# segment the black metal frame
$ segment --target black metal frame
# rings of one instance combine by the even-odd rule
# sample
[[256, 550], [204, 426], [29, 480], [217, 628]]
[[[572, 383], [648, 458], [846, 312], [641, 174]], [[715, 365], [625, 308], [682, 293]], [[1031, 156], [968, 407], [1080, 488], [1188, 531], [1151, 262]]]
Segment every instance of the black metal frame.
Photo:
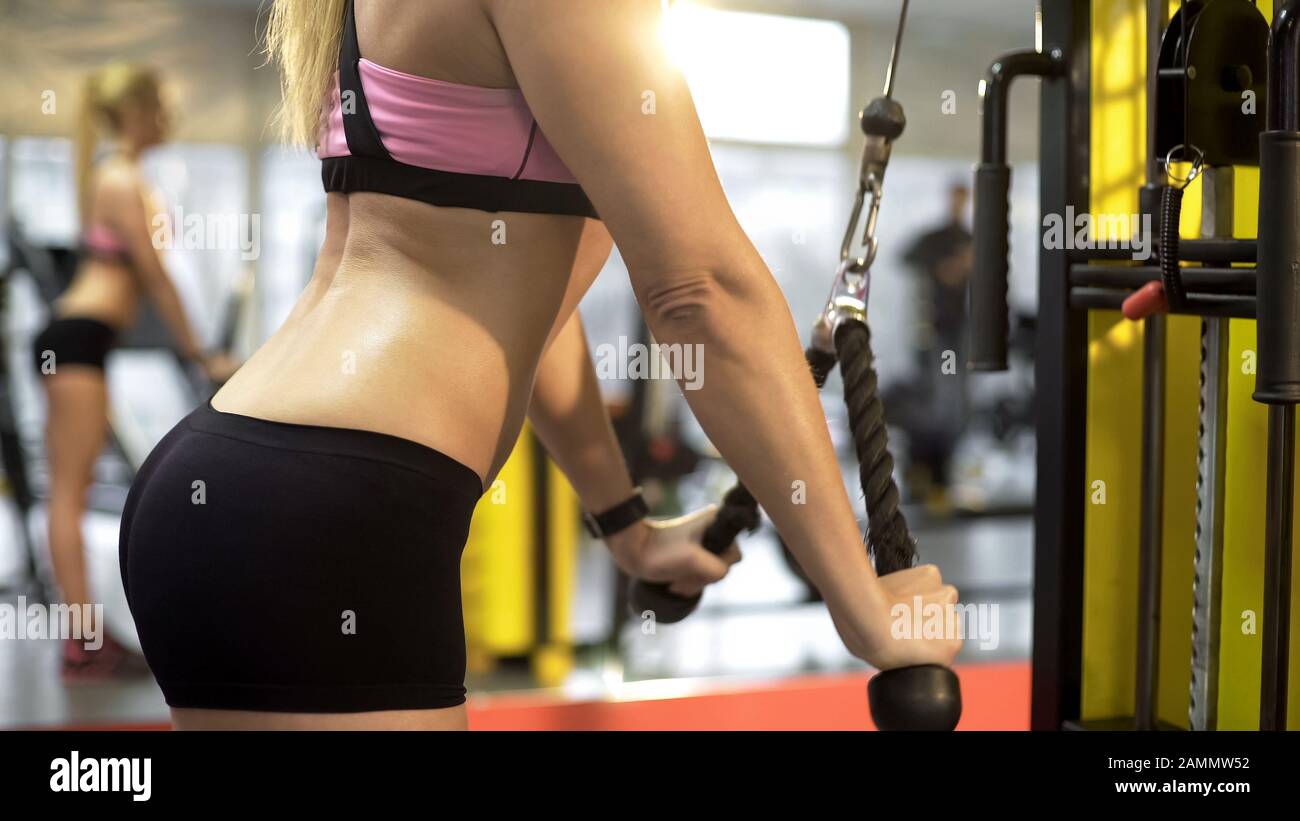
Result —
[[[1038, 443], [1034, 524], [1035, 528], [1034, 619], [1032, 645], [1032, 687], [1031, 728], [1056, 730], [1080, 715], [1082, 663], [1083, 587], [1087, 356], [1086, 311], [1071, 304], [1069, 251], [1045, 248], [1040, 251], [1038, 349], [1035, 367]], [[1041, 81], [1040, 176], [1040, 212], [1065, 214], [1068, 206], [1088, 208], [1089, 140], [1077, 136], [1090, 134], [1090, 4], [1068, 0], [1042, 0], [1042, 50], [1058, 49], [1065, 55], [1068, 68], [1066, 77]]]
[[[49, 592], [39, 571], [36, 549], [31, 533], [29, 518], [36, 501], [30, 481], [26, 457], [18, 428], [11, 376], [9, 372], [11, 357], [6, 333], [0, 335], [0, 476], [7, 482], [9, 493], [13, 500], [18, 527], [20, 545], [24, 552], [21, 574], [12, 584], [0, 586], [0, 595], [29, 594], [41, 602], [48, 601]], [[11, 264], [0, 271], [0, 320], [8, 320], [11, 277], [15, 267]], [[11, 263], [17, 254], [11, 250]]]
[[[1157, 277], [1151, 266], [1098, 267], [1094, 261], [1130, 259], [1124, 250], [1071, 251], [1043, 249], [1040, 254], [1038, 355], [1036, 365], [1038, 443], [1035, 516], [1035, 567], [1031, 728], [1038, 730], [1081, 728], [1084, 532], [1087, 365], [1086, 317], [1088, 309], [1117, 309], [1132, 289]], [[1300, 149], [1273, 147], [1276, 175], [1288, 180], [1270, 199], [1261, 188], [1262, 236], [1268, 240], [1208, 239], [1181, 242], [1181, 259], [1202, 263], [1257, 263], [1256, 270], [1202, 267], [1184, 272], [1192, 294], [1179, 312], [1207, 317], [1260, 317], [1260, 348], [1274, 359], [1258, 368], [1256, 400], [1270, 404], [1265, 593], [1265, 655], [1262, 667], [1261, 730], [1285, 727], [1286, 659], [1291, 545], [1294, 410], [1300, 375], [1290, 338], [1276, 338], [1279, 328], [1290, 333], [1297, 300], [1285, 288], [1300, 292], [1293, 266], [1294, 233], [1286, 227], [1300, 220], [1294, 205], [1295, 168], [1300, 168]], [[1091, 3], [1042, 0], [1042, 50], [1064, 52], [1069, 73], [1064, 80], [1044, 79], [1041, 92], [1040, 205], [1042, 213], [1065, 213], [1066, 208], [1088, 209]], [[1300, 75], [1300, 0], [1285, 0], [1275, 14], [1270, 51], [1269, 127], [1290, 116], [1300, 123], [1294, 89]], [[1162, 416], [1155, 388], [1162, 380], [1162, 328], [1148, 321], [1149, 344], [1145, 352], [1144, 433], [1144, 496], [1157, 495]], [[1149, 622], [1140, 641], [1136, 715], [1086, 723], [1102, 729], [1163, 728], [1154, 716], [1154, 612], [1138, 615]], [[1145, 611], [1157, 606], [1159, 507], [1144, 502]], [[1277, 141], [1300, 144], [1300, 131], [1292, 124], [1280, 138], [1261, 135], [1261, 149]], [[1151, 171], [1155, 156], [1148, 158], [1148, 189], [1159, 186]], [[1148, 37], [1158, 36], [1160, 23], [1149, 26]], [[1289, 243], [1278, 253], [1279, 237]]]
[[1268, 405], [1268, 435], [1260, 713], [1260, 730], [1286, 730], [1295, 470], [1294, 450], [1296, 405], [1300, 402], [1300, 338], [1295, 319], [1300, 310], [1300, 274], [1297, 270], [1300, 246], [1295, 227], [1300, 221], [1300, 96], [1300, 0], [1282, 0], [1275, 7], [1269, 42], [1267, 130], [1260, 134], [1259, 271], [1260, 312], [1257, 346], [1259, 352], [1254, 399]]

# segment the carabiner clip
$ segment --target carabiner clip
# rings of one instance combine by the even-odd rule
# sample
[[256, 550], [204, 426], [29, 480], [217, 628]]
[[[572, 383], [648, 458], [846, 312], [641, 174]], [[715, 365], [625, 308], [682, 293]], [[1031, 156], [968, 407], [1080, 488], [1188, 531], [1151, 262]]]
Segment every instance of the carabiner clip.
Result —
[[[1204, 164], [1204, 151], [1193, 145], [1179, 144], [1172, 147], [1166, 155], [1164, 162], [1167, 176], [1180, 189], [1185, 189], [1202, 173]], [[1194, 153], [1195, 157], [1191, 161], [1192, 166], [1186, 178], [1179, 177], [1172, 172], [1172, 165], [1175, 161], [1173, 156], [1182, 148], [1185, 154], [1187, 149]], [[1177, 161], [1187, 161], [1185, 158]]]

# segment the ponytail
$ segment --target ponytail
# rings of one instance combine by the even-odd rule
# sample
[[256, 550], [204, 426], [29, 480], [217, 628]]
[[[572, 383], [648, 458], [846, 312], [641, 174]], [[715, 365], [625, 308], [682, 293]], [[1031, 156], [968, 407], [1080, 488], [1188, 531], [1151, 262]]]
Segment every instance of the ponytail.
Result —
[[315, 146], [320, 129], [323, 99], [337, 65], [347, 0], [274, 0], [264, 37], [264, 51], [268, 62], [274, 61], [279, 65], [282, 100], [273, 122], [283, 139], [294, 145]]
[[82, 227], [89, 225], [92, 197], [92, 178], [95, 152], [102, 135], [100, 124], [103, 117], [102, 105], [99, 101], [99, 73], [93, 73], [85, 81], [74, 142], [75, 160], [75, 178], [78, 212]]

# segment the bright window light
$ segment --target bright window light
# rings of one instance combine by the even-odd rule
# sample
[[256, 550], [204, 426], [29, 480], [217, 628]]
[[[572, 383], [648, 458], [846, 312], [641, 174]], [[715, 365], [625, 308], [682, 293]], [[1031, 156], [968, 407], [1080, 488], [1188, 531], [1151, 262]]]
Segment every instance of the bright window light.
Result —
[[679, 1], [667, 13], [664, 32], [667, 49], [686, 75], [705, 130], [708, 137], [749, 142], [823, 146], [841, 146], [848, 137], [849, 32], [843, 25], [832, 21], [710, 9]]

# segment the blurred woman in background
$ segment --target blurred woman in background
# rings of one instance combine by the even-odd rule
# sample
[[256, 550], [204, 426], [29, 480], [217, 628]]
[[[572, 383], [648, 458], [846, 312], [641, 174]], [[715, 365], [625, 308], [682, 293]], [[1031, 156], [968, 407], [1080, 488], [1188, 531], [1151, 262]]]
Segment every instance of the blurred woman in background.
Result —
[[170, 119], [156, 71], [142, 65], [115, 63], [95, 71], [86, 79], [76, 142], [76, 180], [81, 232], [81, 259], [73, 281], [55, 304], [51, 321], [32, 343], [36, 367], [47, 396], [46, 444], [49, 467], [48, 540], [54, 573], [65, 603], [79, 605], [82, 635], [103, 638], [100, 648], [88, 651], [82, 639], [65, 640], [61, 668], [65, 681], [99, 678], [143, 666], [95, 622], [86, 572], [81, 525], [94, 464], [104, 444], [108, 426], [108, 405], [104, 367], [106, 356], [120, 333], [134, 322], [142, 295], [151, 297], [174, 336], [181, 355], [200, 364], [211, 377], [229, 370], [224, 358], [207, 356], [201, 351], [176, 290], [157, 253], [154, 237], [168, 228], [139, 166], [142, 153], [167, 139]]

